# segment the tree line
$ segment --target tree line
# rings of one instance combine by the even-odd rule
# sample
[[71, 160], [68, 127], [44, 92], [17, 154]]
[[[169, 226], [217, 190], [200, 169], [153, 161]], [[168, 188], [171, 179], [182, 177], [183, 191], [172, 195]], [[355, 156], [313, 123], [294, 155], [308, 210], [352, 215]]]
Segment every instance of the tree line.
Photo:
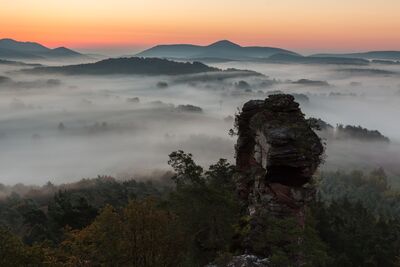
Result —
[[[223, 159], [205, 169], [195, 163], [191, 154], [179, 150], [169, 155], [169, 164], [175, 170], [170, 181], [159, 182], [118, 181], [110, 177], [101, 177], [82, 183], [91, 185], [59, 190], [50, 196], [37, 195], [21, 196], [15, 193], [9, 195], [0, 201], [0, 266], [198, 266], [213, 262], [219, 266], [225, 266], [231, 257], [239, 253], [249, 225], [249, 218], [243, 215], [241, 204], [236, 197], [233, 176], [236, 168]], [[272, 266], [290, 266], [290, 259], [299, 252], [304, 256], [305, 266], [400, 266], [400, 246], [399, 193], [390, 187], [383, 169], [379, 169], [368, 173], [358, 171], [321, 173], [321, 179], [315, 179], [319, 191], [317, 201], [307, 209], [306, 229], [299, 229], [292, 220], [267, 217], [263, 218], [266, 227], [248, 241], [253, 250], [266, 253]], [[293, 245], [292, 237], [302, 235], [304, 242]]]

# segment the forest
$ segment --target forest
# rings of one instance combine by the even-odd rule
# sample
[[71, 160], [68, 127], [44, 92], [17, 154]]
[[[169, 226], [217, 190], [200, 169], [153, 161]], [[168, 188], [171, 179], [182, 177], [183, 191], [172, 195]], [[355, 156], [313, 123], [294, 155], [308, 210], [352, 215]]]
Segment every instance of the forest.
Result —
[[[0, 203], [0, 237], [0, 266], [201, 266], [212, 263], [216, 266], [224, 266], [239, 249], [248, 228], [249, 219], [241, 215], [241, 205], [235, 193], [233, 175], [236, 167], [221, 159], [206, 170], [197, 164], [190, 153], [175, 151], [169, 155], [168, 163], [175, 171], [152, 181], [120, 180], [105, 176], [92, 179], [84, 179], [74, 184], [59, 186], [48, 183], [41, 187], [29, 188], [22, 185], [12, 188], [2, 185], [0, 189], [3, 196]], [[306, 266], [400, 266], [400, 191], [391, 187], [384, 170], [380, 168], [370, 172], [354, 171], [318, 172], [313, 181], [318, 189], [316, 201], [307, 209], [306, 225], [303, 231], [291, 220], [272, 217], [262, 218], [269, 225], [250, 240], [254, 251], [267, 251], [271, 266], [290, 266], [290, 259], [299, 252], [304, 256]], [[304, 241], [296, 246], [290, 241], [291, 237], [301, 235]]]

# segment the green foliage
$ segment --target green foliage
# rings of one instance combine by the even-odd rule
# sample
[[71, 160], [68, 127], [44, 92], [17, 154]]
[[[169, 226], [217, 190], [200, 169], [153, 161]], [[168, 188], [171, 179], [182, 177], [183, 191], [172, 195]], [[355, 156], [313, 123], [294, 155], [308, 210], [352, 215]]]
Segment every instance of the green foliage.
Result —
[[320, 202], [316, 203], [313, 212], [316, 219], [316, 227], [322, 240], [328, 245], [330, 255], [333, 260], [330, 266], [398, 266], [398, 257], [400, 249], [400, 220], [377, 218], [374, 214], [367, 210], [360, 202], [354, 203], [341, 199], [343, 200], [334, 201], [328, 206]]
[[172, 178], [178, 187], [192, 184], [193, 185], [200, 185], [206, 181], [202, 178], [203, 168], [195, 163], [192, 158], [192, 154], [187, 154], [180, 150], [178, 151], [172, 152], [169, 156], [168, 164], [175, 170], [175, 174]]
[[0, 266], [14, 267], [27, 266], [36, 266], [40, 264], [43, 259], [43, 255], [38, 251], [35, 248], [24, 245], [23, 242], [10, 232], [10, 231], [3, 227], [0, 227]]
[[323, 266], [327, 266], [333, 261], [329, 254], [329, 250], [328, 246], [321, 238], [316, 227], [316, 221], [311, 211], [307, 209], [307, 215], [305, 228], [303, 231], [302, 254], [304, 258], [304, 266], [309, 267], [313, 267], [317, 266], [321, 267]]
[[234, 231], [234, 226], [239, 215], [238, 203], [234, 195], [232, 175], [234, 171], [234, 167], [222, 159], [216, 164], [211, 166], [203, 175], [202, 168], [196, 165], [193, 160], [191, 154], [187, 154], [182, 151], [171, 153], [169, 163], [174, 169], [176, 173], [175, 180], [177, 187], [176, 191], [171, 193], [169, 203], [171, 210], [177, 215], [186, 237], [186, 242], [188, 250], [187, 259], [188, 266], [202, 266], [210, 262], [216, 258], [218, 254], [229, 250], [229, 245], [233, 239]]
[[290, 219], [282, 218], [282, 219], [273, 217], [267, 214], [254, 219], [258, 221], [250, 221], [254, 228], [250, 233], [249, 240], [251, 249], [255, 254], [270, 257], [273, 266], [288, 266], [288, 263], [295, 259], [296, 255], [300, 254], [300, 248], [296, 240], [302, 235], [302, 231], [295, 220], [291, 218]]
[[292, 266], [291, 263], [300, 261], [303, 262], [303, 266], [326, 266], [330, 260], [328, 254], [327, 247], [320, 239], [314, 227], [312, 215], [308, 213], [307, 223], [304, 229], [299, 225], [295, 218], [277, 218], [268, 214], [264, 214], [256, 219], [249, 222], [255, 230], [251, 231], [251, 235], [248, 238], [252, 251], [258, 255], [262, 255], [269, 258], [271, 266], [278, 267]]
[[[132, 180], [127, 180], [121, 182], [109, 177], [99, 177], [95, 179], [83, 179], [76, 183], [61, 186], [57, 187], [49, 183], [41, 188], [32, 189], [25, 194], [25, 197], [21, 197], [16, 193], [12, 193], [6, 198], [0, 200], [0, 224], [9, 228], [11, 232], [18, 235], [25, 243], [30, 245], [48, 240], [58, 244], [63, 238], [64, 227], [70, 227], [76, 229], [80, 229], [91, 223], [101, 209], [107, 205], [111, 205], [117, 208], [125, 206], [130, 199], [142, 199], [149, 196], [158, 197], [162, 197], [171, 189], [160, 182], [143, 182]], [[30, 187], [20, 185], [21, 192], [26, 191]]]
[[[42, 264], [74, 266], [92, 265], [109, 266], [177, 266], [181, 265], [190, 266], [202, 265], [214, 259], [217, 252], [226, 250], [233, 232], [231, 228], [235, 217], [230, 215], [231, 207], [235, 205], [230, 177], [233, 173], [233, 167], [224, 160], [221, 160], [204, 173], [201, 167], [197, 166], [189, 155], [179, 151], [170, 156], [176, 171], [176, 191], [167, 199], [159, 201], [132, 201], [126, 206], [128, 199], [141, 198], [148, 196], [162, 197], [159, 186], [148, 183], [129, 181], [118, 183], [106, 177], [101, 177], [93, 181], [83, 180], [74, 188], [57, 192], [48, 203], [48, 211], [45, 215], [46, 231], [57, 236], [52, 242], [37, 244], [35, 248], [45, 254]], [[4, 205], [8, 206], [12, 204], [10, 211], [17, 211], [16, 216], [23, 226], [24, 221], [37, 224], [29, 228], [31, 233], [40, 232], [37, 223], [43, 221], [43, 217], [32, 207], [37, 207], [32, 199], [28, 202], [32, 204], [19, 209], [14, 208], [20, 206], [23, 200], [16, 195]], [[32, 233], [30, 243], [34, 243], [43, 240]], [[95, 216], [104, 203], [110, 203], [116, 207], [106, 206], [99, 215]], [[225, 231], [226, 226], [231, 231]], [[162, 205], [168, 209], [161, 209]], [[203, 201], [204, 195], [208, 198]], [[23, 214], [27, 215], [25, 221]], [[204, 218], [204, 214], [210, 215]]]
[[58, 261], [66, 260], [65, 264], [76, 265], [103, 266], [122, 266], [145, 267], [162, 266], [169, 267], [178, 266], [182, 260], [182, 255], [184, 251], [182, 234], [177, 226], [176, 216], [168, 212], [157, 207], [155, 202], [151, 199], [140, 201], [131, 201], [120, 213], [110, 206], [106, 206], [94, 222], [87, 227], [79, 231], [71, 231], [60, 246], [58, 255], [64, 255], [64, 257], [60, 257]]
[[345, 172], [339, 171], [322, 173], [322, 178], [319, 184], [319, 200], [313, 209], [313, 213], [316, 220], [316, 228], [321, 238], [329, 247], [329, 253], [332, 259], [332, 266], [399, 266], [400, 240], [400, 193], [390, 187], [386, 173], [380, 168], [367, 173], [360, 171]]
[[381, 168], [380, 168], [367, 173], [360, 171], [345, 172], [341, 171], [333, 172], [325, 172], [321, 174], [321, 180], [319, 184], [319, 197], [325, 202], [329, 203], [336, 200], [346, 199], [353, 203], [359, 202], [367, 209], [377, 216], [383, 216], [389, 218], [398, 218], [400, 215], [400, 192], [392, 189], [389, 185], [388, 179], [385, 171]]
[[224, 189], [233, 192], [235, 186], [233, 180], [233, 176], [235, 171], [235, 167], [232, 165], [228, 163], [226, 159], [220, 159], [217, 163], [210, 166], [208, 171], [205, 172], [205, 179], [206, 177], [208, 183], [213, 187], [220, 189]]
[[[82, 264], [85, 262], [89, 262], [93, 264], [103, 265], [108, 264], [114, 266], [120, 264], [119, 260], [122, 253], [122, 247], [120, 243], [123, 237], [122, 233], [120, 217], [111, 206], [106, 206], [92, 224], [82, 230], [71, 230], [67, 232], [65, 240], [60, 244], [59, 251], [59, 255], [64, 255], [64, 257], [68, 263]], [[58, 261], [62, 261], [62, 259], [58, 259]]]
[[95, 218], [97, 214], [97, 210], [92, 206], [88, 202], [86, 198], [82, 196], [74, 199], [74, 196], [66, 192], [59, 191], [54, 197], [54, 201], [49, 204], [48, 211], [49, 217], [54, 220], [57, 225], [61, 227], [69, 226], [75, 229], [80, 229], [87, 225]]
[[235, 195], [235, 185], [233, 179], [235, 168], [223, 158], [205, 170], [195, 163], [191, 154], [178, 151], [171, 153], [169, 163], [174, 169], [173, 183], [127, 181], [119, 182], [109, 177], [100, 177], [96, 179], [85, 179], [72, 186], [65, 186], [63, 190], [49, 183], [41, 189], [47, 192], [54, 192], [53, 196], [31, 192], [28, 198], [13, 194], [0, 201], [0, 266], [183, 266], [203, 266], [211, 262], [224, 266], [242, 247], [244, 241], [254, 253], [268, 257], [271, 266], [289, 266], [294, 261], [308, 267], [321, 266], [399, 266], [400, 244], [399, 193], [390, 187], [386, 173], [380, 168], [367, 174], [359, 171], [349, 172], [322, 173], [322, 180], [318, 183], [320, 199], [306, 213], [306, 223], [303, 229], [294, 218], [278, 218], [265, 214], [256, 220], [248, 216], [241, 216], [239, 203]]

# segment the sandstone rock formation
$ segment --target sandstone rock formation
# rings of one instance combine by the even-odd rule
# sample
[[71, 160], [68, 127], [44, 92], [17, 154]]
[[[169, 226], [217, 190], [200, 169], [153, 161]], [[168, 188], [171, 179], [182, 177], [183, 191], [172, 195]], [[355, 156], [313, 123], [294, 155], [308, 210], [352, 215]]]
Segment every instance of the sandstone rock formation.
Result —
[[[263, 213], [279, 218], [294, 218], [300, 227], [304, 227], [305, 219], [304, 211], [306, 203], [314, 198], [315, 189], [310, 184], [313, 175], [320, 163], [323, 152], [323, 146], [319, 138], [310, 127], [293, 96], [282, 94], [269, 96], [266, 100], [253, 100], [246, 103], [243, 107], [241, 114], [237, 116], [238, 136], [236, 151], [236, 160], [237, 172], [236, 176], [237, 190], [243, 205], [246, 214], [252, 222], [249, 237], [251, 239], [251, 232], [258, 227], [266, 227], [257, 225], [257, 220]], [[244, 244], [243, 253], [257, 254]], [[267, 255], [258, 255], [262, 258]]]

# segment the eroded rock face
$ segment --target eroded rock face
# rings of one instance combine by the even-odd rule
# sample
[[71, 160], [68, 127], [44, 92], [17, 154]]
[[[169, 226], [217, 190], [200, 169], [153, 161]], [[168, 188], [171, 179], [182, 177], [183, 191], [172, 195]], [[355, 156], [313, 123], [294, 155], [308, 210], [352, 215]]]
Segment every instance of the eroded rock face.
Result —
[[272, 95], [264, 101], [259, 100], [255, 101], [249, 101], [244, 105], [243, 110], [238, 119], [239, 133], [239, 137], [237, 145], [237, 166], [240, 172], [245, 172], [255, 167], [260, 167], [266, 170], [266, 179], [270, 181], [292, 186], [301, 186], [308, 182], [318, 166], [320, 162], [320, 157], [323, 151], [323, 147], [318, 137], [309, 126], [304, 117], [299, 107], [292, 96], [280, 94], [281, 95]]
[[253, 100], [246, 103], [243, 107], [242, 112], [238, 117], [238, 140], [236, 148], [237, 171], [236, 180], [238, 193], [249, 216], [256, 219], [262, 213], [281, 218], [294, 217], [300, 226], [304, 228], [305, 218], [304, 211], [306, 203], [314, 198], [315, 189], [309, 183], [320, 163], [323, 152], [323, 146], [319, 138], [310, 127], [293, 96], [282, 94], [269, 96], [266, 100]]

